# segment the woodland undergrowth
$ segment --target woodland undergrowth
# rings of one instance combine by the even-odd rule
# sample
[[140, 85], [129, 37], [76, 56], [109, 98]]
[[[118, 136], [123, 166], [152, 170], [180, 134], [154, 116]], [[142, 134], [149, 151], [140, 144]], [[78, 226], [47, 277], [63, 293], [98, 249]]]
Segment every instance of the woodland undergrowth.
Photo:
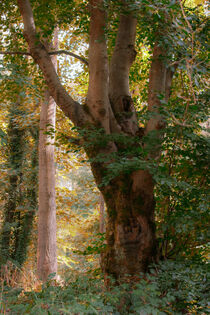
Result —
[[35, 274], [30, 273], [26, 270], [20, 270], [11, 264], [5, 266], [0, 278], [1, 283], [0, 308], [1, 314], [51, 314], [55, 315], [60, 314], [99, 314], [103, 315], [110, 314], [146, 314], [208, 314], [208, 264], [196, 260], [176, 261], [168, 261], [160, 262], [158, 266], [151, 266], [150, 272], [146, 275], [139, 275], [138, 282], [128, 281], [125, 283], [116, 285], [111, 277], [109, 280], [109, 287], [105, 286], [103, 276], [99, 270], [90, 270], [85, 273], [78, 273], [72, 272], [66, 275], [65, 279], [53, 280], [54, 274], [50, 275], [48, 281], [44, 284], [37, 280]]

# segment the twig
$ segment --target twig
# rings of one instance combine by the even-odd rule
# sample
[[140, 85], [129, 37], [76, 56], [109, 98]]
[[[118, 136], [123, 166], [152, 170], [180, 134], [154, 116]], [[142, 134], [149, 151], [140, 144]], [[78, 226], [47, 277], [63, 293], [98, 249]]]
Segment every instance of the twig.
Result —
[[82, 138], [78, 138], [66, 135], [61, 133], [61, 136], [58, 136], [59, 140], [61, 138], [63, 138], [69, 142], [75, 145], [81, 146], [83, 144], [83, 140]]
[[26, 55], [30, 56], [32, 55], [28, 52], [14, 51], [0, 51], [0, 54], [3, 55]]
[[49, 55], [56, 55], [65, 54], [73, 57], [79, 60], [85, 64], [88, 65], [88, 61], [84, 58], [73, 53], [65, 50], [61, 50], [57, 51], [53, 51], [49, 52]]
[[193, 31], [192, 27], [185, 14], [182, 2], [183, 1], [179, 0], [180, 6], [183, 16], [185, 20], [185, 21], [192, 32], [193, 32]]
[[[59, 50], [57, 51], [51, 51], [47, 53], [50, 55], [56, 55], [65, 54], [75, 58], [79, 60], [85, 64], [88, 65], [88, 61], [84, 58], [78, 55], [68, 51], [64, 50]], [[31, 53], [22, 51], [0, 51], [0, 54], [3, 55], [24, 55], [31, 56]]]
[[177, 125], [178, 125], [182, 127], [189, 127], [189, 128], [193, 126], [189, 124], [184, 123], [186, 122], [180, 122], [172, 113], [171, 116], [173, 120], [173, 122]]

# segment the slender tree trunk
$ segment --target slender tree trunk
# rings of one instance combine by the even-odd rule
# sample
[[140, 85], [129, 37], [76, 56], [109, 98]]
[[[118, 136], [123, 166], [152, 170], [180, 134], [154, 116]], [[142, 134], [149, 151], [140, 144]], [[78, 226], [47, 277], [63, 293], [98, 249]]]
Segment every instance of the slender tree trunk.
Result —
[[45, 281], [51, 273], [57, 272], [56, 243], [56, 214], [55, 191], [55, 177], [54, 154], [54, 147], [53, 140], [50, 136], [46, 134], [48, 123], [53, 129], [55, 126], [55, 104], [53, 100], [49, 95], [48, 90], [45, 93], [45, 101], [43, 101], [41, 106], [40, 123], [39, 148], [39, 199], [38, 222], [38, 228], [37, 269], [39, 278]]
[[100, 192], [99, 207], [99, 232], [101, 233], [105, 233], [105, 208], [103, 195]]
[[[106, 230], [105, 213], [105, 206], [104, 199], [102, 193], [100, 193], [99, 202], [99, 233], [103, 234], [103, 232], [104, 234]], [[101, 268], [102, 270], [103, 268], [103, 263], [102, 265], [103, 257], [103, 253], [101, 252], [100, 254], [99, 261]]]
[[[54, 149], [54, 134], [50, 135], [46, 133], [51, 129], [55, 130], [56, 112], [56, 103], [50, 95], [47, 89], [45, 92], [45, 99], [42, 103], [41, 107], [40, 122], [39, 147], [39, 199], [38, 222], [38, 233], [37, 264], [38, 277], [45, 282], [49, 275], [57, 272], [56, 240], [56, 212], [55, 189], [55, 172]], [[55, 69], [57, 69], [57, 57], [53, 55], [52, 59]], [[56, 50], [58, 41], [57, 38], [57, 34], [55, 34], [55, 42], [54, 47]]]

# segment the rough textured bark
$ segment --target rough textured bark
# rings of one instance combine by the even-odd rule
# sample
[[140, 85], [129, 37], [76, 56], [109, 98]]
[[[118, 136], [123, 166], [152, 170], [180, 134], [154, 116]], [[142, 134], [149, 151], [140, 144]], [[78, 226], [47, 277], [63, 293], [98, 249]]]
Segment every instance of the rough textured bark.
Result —
[[139, 170], [138, 172], [133, 173], [130, 178], [122, 178], [116, 182], [113, 183], [104, 195], [107, 206], [108, 215], [107, 232], [107, 247], [103, 257], [103, 269], [106, 274], [112, 274], [115, 278], [122, 279], [128, 274], [133, 275], [146, 271], [149, 263], [155, 260], [156, 252], [155, 230], [154, 219], [154, 202], [153, 187], [154, 187], [151, 175], [143, 171]]
[[[120, 176], [111, 181], [106, 187], [100, 187], [107, 207], [107, 215], [106, 236], [107, 246], [102, 256], [102, 269], [105, 274], [112, 275], [122, 282], [127, 275], [135, 275], [146, 271], [150, 262], [155, 261], [156, 257], [156, 242], [155, 235], [154, 212], [155, 203], [153, 190], [154, 188], [152, 177], [148, 172], [141, 170], [133, 172], [130, 176], [126, 175]], [[93, 163], [92, 170], [97, 184], [100, 185], [102, 176], [101, 167]]]
[[[106, 26], [106, 11], [103, 0], [90, 0], [90, 14], [89, 71], [89, 87], [85, 106], [79, 105], [69, 96], [61, 85], [53, 69], [48, 52], [37, 39], [32, 11], [28, 0], [18, 0], [19, 7], [23, 18], [26, 37], [31, 54], [42, 70], [52, 96], [67, 116], [73, 121], [76, 126], [90, 128], [102, 128], [105, 136], [109, 137], [109, 141], [105, 141], [103, 146], [99, 143], [85, 146], [86, 152], [92, 160], [91, 167], [97, 184], [106, 202], [108, 219], [106, 231], [107, 235], [107, 247], [103, 255], [103, 269], [106, 274], [111, 274], [118, 278], [124, 278], [125, 274], [135, 275], [141, 271], [146, 271], [149, 263], [155, 259], [156, 253], [156, 247], [154, 217], [154, 184], [151, 174], [144, 170], [133, 171], [129, 174], [120, 173], [106, 185], [101, 185], [107, 172], [107, 166], [114, 160], [113, 156], [120, 154], [121, 150], [126, 148], [126, 144], [121, 144], [109, 136], [122, 134], [130, 139], [137, 139], [136, 147], [143, 146], [141, 130], [138, 125], [135, 109], [129, 90], [129, 70], [136, 56], [135, 47], [136, 19], [130, 11], [126, 1], [122, 0], [120, 19], [115, 48], [109, 67], [108, 62], [106, 36], [105, 32]], [[164, 58], [165, 54], [157, 42], [155, 46], [149, 81], [148, 102], [149, 111], [153, 113], [146, 127], [146, 134], [152, 131], [157, 131], [165, 127], [159, 112], [160, 105], [159, 95], [162, 94], [169, 98], [172, 75], [167, 77], [167, 67]], [[106, 157], [107, 161], [93, 161], [97, 154]], [[131, 159], [137, 155], [131, 153], [126, 159]], [[86, 143], [88, 139], [84, 137], [83, 142]]]

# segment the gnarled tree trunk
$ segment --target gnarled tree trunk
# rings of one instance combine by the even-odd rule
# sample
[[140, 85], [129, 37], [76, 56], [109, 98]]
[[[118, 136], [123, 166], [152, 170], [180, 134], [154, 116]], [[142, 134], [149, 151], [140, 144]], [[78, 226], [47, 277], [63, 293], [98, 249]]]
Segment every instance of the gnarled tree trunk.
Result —
[[[118, 32], [116, 38], [114, 51], [109, 65], [108, 58], [106, 36], [107, 19], [104, 0], [89, 0], [90, 16], [89, 69], [89, 87], [85, 106], [82, 106], [77, 102], [66, 92], [54, 70], [48, 51], [41, 42], [37, 40], [36, 30], [32, 11], [29, 0], [18, 0], [19, 7], [23, 18], [25, 32], [31, 55], [40, 67], [47, 83], [50, 93], [58, 105], [77, 127], [83, 130], [83, 144], [88, 142], [88, 132], [100, 128], [108, 139], [101, 143], [101, 133], [96, 133], [96, 140], [99, 144], [90, 143], [84, 147], [88, 156], [92, 159], [91, 167], [97, 184], [105, 200], [108, 213], [108, 221], [106, 231], [107, 247], [103, 255], [103, 269], [106, 274], [111, 274], [118, 278], [124, 278], [125, 274], [136, 275], [140, 272], [145, 272], [150, 262], [156, 259], [156, 247], [154, 217], [154, 186], [152, 175], [140, 167], [127, 173], [123, 171], [108, 183], [104, 184], [104, 179], [112, 162], [116, 156], [120, 156], [126, 145], [115, 140], [116, 136], [127, 137], [132, 143], [133, 139], [138, 139], [135, 147], [148, 148], [142, 141], [142, 129], [138, 127], [137, 115], [129, 90], [129, 72], [136, 55], [135, 48], [135, 40], [137, 20], [127, 1], [121, 0]], [[148, 96], [148, 108], [153, 114], [147, 124], [143, 133], [147, 135], [152, 131], [156, 131], [157, 139], [161, 141], [160, 131], [166, 125], [162, 121], [159, 109], [160, 105], [159, 95], [162, 94], [167, 102], [173, 74], [168, 69], [165, 50], [160, 45], [161, 41], [159, 34], [156, 40], [151, 66]], [[131, 149], [124, 157], [128, 161], [139, 157], [137, 151]], [[161, 146], [155, 146], [149, 153], [148, 158], [156, 158]], [[97, 154], [101, 155], [98, 161], [94, 160]]]
[[114, 181], [105, 188], [103, 192], [107, 207], [107, 213], [108, 217], [106, 231], [107, 246], [102, 256], [102, 260], [103, 270], [105, 274], [113, 275], [115, 278], [122, 279], [127, 275], [135, 275], [146, 271], [149, 263], [155, 260], [156, 256], [156, 242], [155, 235], [154, 212], [155, 203], [153, 190], [154, 186], [151, 175], [148, 172], [139, 170], [139, 171], [134, 172], [129, 176], [124, 176]]

